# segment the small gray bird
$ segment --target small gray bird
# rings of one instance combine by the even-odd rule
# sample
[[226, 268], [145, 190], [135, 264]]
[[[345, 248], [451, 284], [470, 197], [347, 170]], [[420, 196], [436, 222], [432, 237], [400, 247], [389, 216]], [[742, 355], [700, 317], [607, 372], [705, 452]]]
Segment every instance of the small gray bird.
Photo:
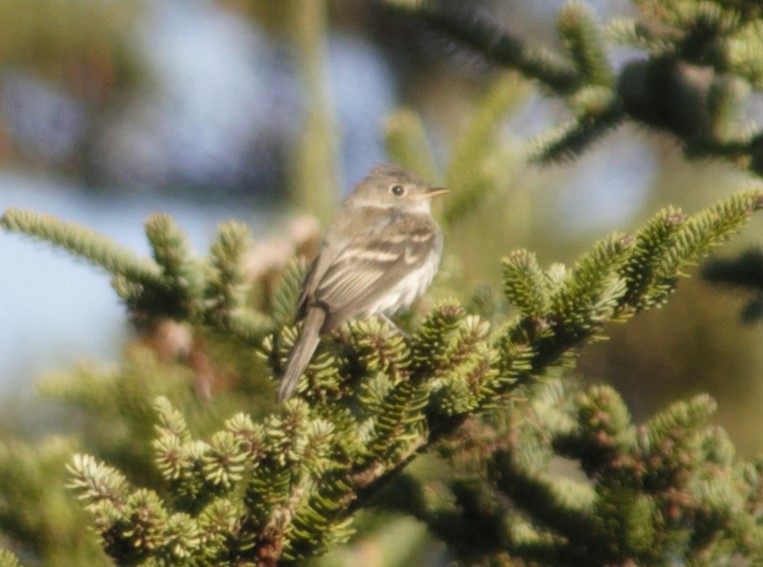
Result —
[[290, 355], [278, 392], [278, 400], [285, 400], [292, 395], [319, 342], [320, 335], [329, 333], [347, 320], [363, 318], [376, 314], [384, 318], [408, 307], [427, 289], [438, 269], [443, 243], [442, 233], [431, 215], [430, 198], [447, 192], [446, 188], [430, 186], [408, 170], [396, 165], [378, 166], [352, 190], [340, 211], [325, 233], [319, 253], [304, 281], [297, 311], [297, 320], [304, 319], [303, 327]]

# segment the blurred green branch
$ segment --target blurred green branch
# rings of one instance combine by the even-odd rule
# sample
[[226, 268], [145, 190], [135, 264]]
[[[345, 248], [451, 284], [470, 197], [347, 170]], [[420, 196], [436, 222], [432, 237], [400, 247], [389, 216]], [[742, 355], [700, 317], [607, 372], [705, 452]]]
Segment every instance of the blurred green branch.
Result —
[[127, 305], [136, 321], [154, 320], [166, 317], [210, 325], [214, 328], [232, 333], [249, 344], [257, 344], [272, 327], [269, 317], [250, 308], [243, 288], [246, 284], [242, 266], [242, 256], [249, 246], [249, 232], [247, 227], [234, 222], [222, 226], [207, 261], [203, 262], [190, 253], [185, 235], [168, 215], [156, 213], [146, 221], [146, 233], [154, 253], [153, 260], [139, 258], [110, 239], [91, 230], [73, 223], [67, 223], [49, 215], [9, 208], [0, 219], [0, 226], [9, 231], [23, 233], [63, 248], [112, 274], [112, 286]]
[[[96, 95], [95, 103], [118, 83], [129, 85], [137, 80], [140, 63], [130, 43], [134, 40], [130, 34], [136, 18], [136, 3], [123, 0], [115, 0], [104, 3], [85, 0], [36, 0], [32, 3], [22, 0], [4, 0], [0, 5], [0, 58], [4, 66], [33, 69], [46, 77], [63, 84], [69, 89], [91, 99]], [[83, 71], [88, 73], [88, 81], [83, 81]], [[83, 90], [84, 82], [89, 88]]]
[[[739, 112], [751, 90], [758, 92], [763, 84], [763, 52], [762, 46], [763, 14], [756, 3], [686, 0], [671, 2], [656, 0], [634, 2], [642, 13], [639, 20], [618, 19], [605, 26], [600, 25], [591, 11], [579, 3], [568, 3], [559, 11], [557, 27], [563, 53], [556, 53], [540, 47], [530, 47], [528, 41], [507, 32], [462, 4], [451, 2], [386, 0], [389, 8], [421, 20], [428, 26], [500, 67], [514, 69], [526, 77], [537, 81], [549, 92], [567, 102], [572, 115], [570, 122], [543, 134], [531, 144], [531, 156], [538, 161], [554, 161], [578, 155], [614, 126], [628, 119], [671, 133], [680, 140], [688, 157], [716, 157], [729, 160], [758, 175], [763, 174], [763, 132], [756, 128], [740, 127]], [[617, 72], [611, 66], [607, 53], [608, 41], [631, 46], [643, 52], [645, 56], [635, 56]]]

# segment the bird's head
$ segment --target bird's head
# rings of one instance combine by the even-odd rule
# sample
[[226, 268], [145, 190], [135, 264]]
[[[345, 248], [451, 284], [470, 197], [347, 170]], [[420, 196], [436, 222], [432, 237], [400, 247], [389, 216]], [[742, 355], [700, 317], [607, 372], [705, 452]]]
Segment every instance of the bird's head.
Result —
[[430, 198], [446, 193], [449, 189], [442, 187], [433, 187], [408, 170], [398, 165], [383, 165], [373, 169], [366, 178], [357, 184], [346, 200], [348, 206], [396, 207], [419, 212], [430, 212]]

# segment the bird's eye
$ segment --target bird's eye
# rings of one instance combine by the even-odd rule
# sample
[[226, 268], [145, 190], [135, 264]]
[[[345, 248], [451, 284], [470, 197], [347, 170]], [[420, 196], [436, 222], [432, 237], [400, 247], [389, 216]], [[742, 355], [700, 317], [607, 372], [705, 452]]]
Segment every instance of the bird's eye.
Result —
[[401, 185], [393, 185], [390, 189], [390, 191], [393, 195], [398, 196], [402, 196], [405, 192], [405, 188]]

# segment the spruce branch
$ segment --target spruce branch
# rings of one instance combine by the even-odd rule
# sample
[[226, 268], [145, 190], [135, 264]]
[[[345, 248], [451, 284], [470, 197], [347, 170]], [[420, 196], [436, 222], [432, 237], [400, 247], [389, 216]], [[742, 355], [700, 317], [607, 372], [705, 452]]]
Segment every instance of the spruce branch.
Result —
[[204, 296], [203, 318], [205, 323], [213, 327], [224, 329], [241, 338], [247, 343], [256, 344], [268, 332], [273, 329], [273, 321], [263, 313], [254, 310], [247, 304], [249, 287], [245, 271], [245, 255], [252, 245], [249, 228], [241, 223], [230, 221], [219, 228], [217, 237], [210, 250], [209, 266], [203, 292], [196, 292]]
[[152, 249], [155, 262], [161, 267], [165, 277], [176, 280], [178, 285], [185, 286], [192, 285], [192, 268], [189, 264], [190, 246], [186, 236], [172, 218], [167, 213], [154, 213], [148, 217], [145, 223], [145, 232]]
[[[496, 342], [503, 356], [497, 366], [509, 369], [513, 367], [515, 355], [518, 365], [513, 372], [513, 380], [502, 381], [499, 373], [492, 382], [492, 396], [516, 386], [518, 377], [540, 375], [551, 366], [565, 360], [583, 342], [595, 337], [606, 320], [621, 317], [625, 311], [632, 310], [634, 302], [643, 302], [643, 297], [654, 292], [646, 288], [637, 301], [628, 288], [623, 272], [629, 264], [628, 252], [634, 251], [633, 240], [615, 236], [602, 242], [589, 254], [579, 261], [570, 273], [562, 279], [555, 296], [556, 313], [565, 323], [526, 346], [516, 345], [509, 337], [528, 337], [524, 332], [518, 332], [523, 327], [521, 322], [501, 332]], [[694, 239], [690, 246], [682, 246], [679, 255], [668, 245], [659, 252], [672, 259], [682, 258], [680, 264], [673, 264], [673, 288], [682, 266], [692, 262], [735, 232], [752, 213], [763, 205], [760, 193], [743, 192], [688, 219], [686, 232], [692, 235], [696, 224], [708, 231], [703, 238]], [[449, 436], [463, 424], [467, 415], [439, 416], [430, 414], [430, 432], [427, 441], [420, 440], [415, 447], [419, 452]], [[382, 486], [390, 479], [386, 474], [378, 479]], [[373, 494], [373, 484], [364, 488], [364, 493]], [[589, 300], [577, 303], [577, 293]], [[441, 339], [433, 343], [433, 348], [440, 343]]]
[[[192, 439], [183, 415], [171, 405], [167, 398], [159, 397], [155, 402], [155, 408], [159, 417], [159, 422], [156, 427], [157, 435], [152, 444], [155, 454], [155, 463], [165, 481], [169, 483], [178, 505], [183, 509], [197, 509], [207, 501], [203, 498], [206, 478], [204, 467], [204, 461], [210, 451], [210, 445]], [[225, 471], [221, 466], [217, 471], [219, 477], [224, 475]]]
[[408, 377], [407, 361], [410, 355], [410, 351], [403, 336], [394, 329], [374, 318], [352, 322], [350, 326], [358, 363], [369, 372], [383, 373], [389, 379], [384, 383], [392, 386], [396, 385]]
[[[760, 478], [754, 479], [753, 464], [738, 460], [726, 435], [708, 423], [715, 405], [706, 395], [671, 405], [641, 426], [633, 425], [621, 398], [608, 386], [590, 386], [577, 393], [571, 384], [557, 381], [539, 385], [539, 393], [528, 406], [529, 418], [509, 412], [509, 420], [469, 420], [467, 430], [445, 445], [449, 451], [442, 453], [452, 465], [454, 478], [438, 489], [450, 491], [456, 501], [463, 492], [463, 478], [472, 478], [470, 492], [484, 495], [476, 513], [465, 510], [455, 521], [487, 513], [495, 518], [490, 525], [511, 525], [499, 551], [488, 545], [479, 546], [482, 555], [474, 556], [475, 546], [469, 546], [467, 530], [442, 531], [454, 555], [462, 560], [486, 562], [497, 559], [501, 551], [526, 560], [536, 559], [547, 565], [660, 564], [678, 557], [707, 564], [724, 563], [736, 549], [755, 563], [761, 556], [760, 510], [755, 508], [759, 495]], [[588, 480], [553, 477], [548, 472], [548, 459], [554, 454], [581, 462]], [[438, 534], [443, 528], [440, 520], [447, 515], [447, 496], [418, 515]]]
[[301, 290], [301, 286], [307, 272], [307, 267], [303, 259], [293, 259], [286, 267], [280, 277], [272, 294], [270, 309], [275, 327], [279, 328], [292, 323], [295, 318], [297, 305]]
[[[763, 15], [757, 6], [720, 0], [638, 1], [642, 16], [639, 20], [616, 19], [604, 28], [597, 23], [591, 11], [577, 3], [568, 3], [559, 12], [558, 29], [564, 56], [542, 48], [530, 48], [524, 40], [506, 32], [493, 22], [461, 4], [450, 2], [386, 0], [388, 7], [420, 21], [457, 44], [474, 51], [488, 61], [508, 69], [515, 69], [527, 78], [539, 80], [554, 96], [562, 97], [574, 114], [567, 123], [538, 136], [529, 146], [531, 160], [546, 162], [575, 158], [623, 120], [631, 120], [671, 134], [679, 140], [689, 158], [718, 157], [759, 175], [763, 170], [760, 127], [740, 128], [737, 114], [750, 94], [742, 85], [760, 90], [763, 74], [763, 50], [761, 46]], [[607, 60], [605, 37], [608, 41], [635, 46], [646, 52], [646, 57], [633, 57], [616, 75]]]
[[[597, 512], [594, 507], [595, 493], [592, 487], [572, 482], [566, 479], [552, 480], [549, 476], [534, 471], [524, 470], [516, 463], [509, 450], [502, 450], [494, 453], [488, 464], [490, 479], [496, 490], [503, 494], [520, 507], [539, 511], [534, 519], [546, 528], [547, 534], [563, 532], [565, 544], [558, 540], [554, 541], [555, 553], [569, 559], [573, 557], [572, 548], [582, 541], [590, 541], [597, 528]], [[577, 556], [575, 563], [579, 562], [583, 557]]]
[[497, 27], [486, 19], [482, 18], [455, 2], [437, 2], [430, 0], [424, 0], [411, 4], [397, 0], [386, 0], [386, 4], [392, 9], [419, 19], [431, 28], [480, 54], [488, 61], [506, 68], [515, 68], [528, 77], [536, 79], [553, 91], [561, 94], [572, 92], [580, 85], [581, 77], [570, 62], [552, 51], [537, 47], [529, 47], [520, 39]]
[[156, 320], [164, 317], [208, 326], [230, 332], [249, 344], [256, 344], [273, 328], [271, 318], [247, 305], [247, 284], [244, 274], [244, 253], [249, 244], [247, 228], [234, 222], [221, 227], [218, 239], [212, 246], [209, 260], [200, 259], [191, 254], [186, 236], [169, 215], [158, 213], [150, 216], [145, 223], [145, 231], [153, 252], [153, 260], [138, 257], [106, 237], [79, 225], [64, 222], [52, 216], [10, 208], [0, 220], [0, 226], [12, 232], [19, 232], [63, 248], [112, 273], [112, 286], [139, 323], [150, 317]]
[[[591, 387], [579, 396], [565, 396], [562, 389], [549, 388], [541, 397], [532, 395], [540, 377], [573, 361], [580, 346], [600, 337], [604, 324], [661, 304], [688, 266], [739, 229], [763, 201], [760, 193], [747, 190], [690, 217], [666, 208], [630, 237], [616, 234], [600, 241], [571, 267], [555, 265], [543, 270], [529, 251], [515, 252], [504, 262], [505, 290], [520, 310], [517, 317], [496, 328], [451, 300], [430, 311], [411, 337], [401, 337], [380, 320], [358, 321], [343, 327], [332, 340], [323, 341], [307, 371], [307, 388], [257, 424], [241, 413], [228, 420], [223, 430], [200, 440], [191, 435], [182, 414], [161, 397], [154, 405], [159, 417], [153, 445], [155, 462], [172, 497], [163, 500], [157, 491], [129, 486], [116, 470], [82, 456], [71, 466], [72, 486], [88, 503], [113, 558], [179, 561], [195, 541], [212, 564], [235, 558], [264, 565], [297, 564], [350, 537], [354, 512], [373, 503], [423, 453], [436, 454], [464, 472], [484, 471], [477, 481], [457, 477], [443, 486], [458, 505], [456, 511], [415, 499], [419, 517], [431, 524], [435, 533], [450, 533], [455, 554], [474, 561], [516, 553], [549, 558], [552, 564], [582, 564], [581, 548], [601, 564], [623, 563], [631, 557], [648, 564], [657, 561], [675, 544], [685, 557], [715, 557], [723, 551], [718, 541], [745, 541], [751, 555], [759, 554], [757, 521], [751, 507], [754, 475], [749, 467], [734, 468], [734, 457], [721, 436], [706, 427], [714, 405], [706, 396], [673, 405], [637, 429], [623, 402], [610, 387]], [[277, 367], [294, 342], [294, 329], [287, 327], [263, 343], [262, 359]], [[543, 471], [557, 454], [578, 461], [587, 481], [555, 479]], [[451, 526], [483, 525], [486, 545], [475, 559]], [[505, 400], [518, 394], [532, 396], [532, 420], [518, 419]], [[697, 525], [693, 538], [680, 540], [681, 522], [664, 519], [676, 508]], [[749, 491], [738, 492], [740, 474], [748, 479]], [[536, 526], [510, 520], [518, 511]], [[512, 521], [512, 529], [495, 529]], [[744, 518], [730, 527], [729, 518]]]
[[[568, 364], [575, 348], [588, 340], [595, 339], [606, 320], [621, 320], [630, 316], [638, 310], [658, 305], [673, 290], [684, 270], [739, 230], [753, 212], [763, 207], [761, 192], [743, 191], [691, 217], [684, 218], [671, 210], [661, 212], [633, 237], [614, 236], [602, 241], [560, 278], [555, 277], [552, 269], [547, 272], [547, 280], [558, 282], [548, 300], [550, 308], [543, 316], [525, 317], [505, 327], [496, 340], [500, 358], [499, 375], [507, 372], [514, 377], [504, 385], [497, 384], [497, 393], [513, 386], [514, 382], [545, 370], [550, 362]], [[537, 273], [531, 270], [525, 274], [513, 266], [505, 272], [509, 297], [522, 287], [529, 289], [534, 285]], [[645, 248], [649, 239], [660, 238], [659, 231], [669, 226], [659, 249]], [[512, 372], [516, 355], [521, 366]], [[525, 282], [512, 280], [525, 277]], [[672, 229], [673, 222], [680, 226]]]
[[692, 217], [685, 217], [678, 209], [668, 208], [660, 212], [634, 236], [634, 253], [620, 272], [628, 282], [628, 290], [618, 310], [624, 316], [644, 308], [659, 305], [675, 287], [677, 278], [684, 275], [684, 270], [695, 263], [739, 230], [753, 212], [763, 207], [763, 199], [758, 191], [743, 191]]
[[385, 145], [387, 153], [393, 161], [409, 168], [425, 179], [432, 180], [437, 179], [437, 170], [421, 119], [415, 111], [408, 109], [398, 109], [385, 120]]
[[353, 491], [340, 470], [326, 472], [321, 478], [322, 489], [295, 511], [292, 523], [290, 540], [284, 550], [283, 558], [287, 564], [298, 564], [328, 546], [346, 542], [353, 532], [350, 526], [352, 518], [348, 517], [341, 521], [335, 521], [346, 503], [346, 499]]
[[94, 265], [102, 267], [112, 274], [125, 276], [133, 281], [148, 285], [160, 285], [160, 267], [150, 260], [137, 257], [130, 251], [120, 246], [112, 240], [92, 230], [77, 224], [64, 222], [53, 216], [35, 212], [12, 208], [5, 211], [0, 221], [0, 226], [9, 231], [24, 234], [62, 248], [73, 254], [85, 259]]
[[619, 271], [626, 262], [630, 251], [631, 240], [620, 235], [615, 234], [595, 244], [592, 250], [580, 258], [566, 275], [560, 287], [549, 296], [549, 303], [552, 326], [556, 335], [566, 341], [574, 342], [577, 337], [590, 336], [593, 329], [603, 321], [610, 318], [626, 291], [626, 284], [619, 275]]
[[203, 310], [199, 302], [202, 292], [202, 276], [199, 264], [190, 252], [190, 247], [187, 237], [171, 217], [164, 213], [154, 213], [145, 221], [145, 232], [152, 249], [154, 259], [162, 270], [162, 286], [156, 290], [145, 289], [140, 298], [141, 303], [135, 306], [138, 311], [157, 312], [156, 308], [148, 306], [148, 302], [156, 302], [162, 305], [165, 313], [172, 318], [185, 319], [193, 318], [195, 314]]
[[567, 432], [557, 440], [556, 449], [563, 455], [580, 459], [582, 469], [589, 477], [593, 477], [602, 469], [609, 466], [615, 466], [617, 457], [624, 452], [634, 451], [637, 446], [636, 430], [631, 424], [631, 416], [622, 399], [610, 386], [594, 386], [578, 395], [576, 399], [578, 428]]
[[368, 451], [371, 457], [368, 463], [364, 463], [364, 469], [381, 465], [386, 462], [398, 460], [400, 456], [406, 454], [410, 446], [415, 443], [426, 434], [426, 424], [423, 410], [428, 402], [427, 392], [424, 388], [415, 386], [410, 382], [401, 382], [388, 393], [379, 408], [378, 415], [374, 416], [372, 432], [368, 441]]
[[119, 472], [111, 467], [98, 462], [90, 455], [75, 455], [67, 468], [71, 477], [69, 488], [79, 492], [79, 498], [84, 501], [88, 507], [106, 502], [119, 509], [124, 505], [128, 487], [126, 478]]
[[243, 256], [251, 245], [249, 227], [234, 221], [230, 221], [219, 228], [217, 237], [210, 250], [210, 265], [213, 271], [209, 278], [205, 292], [208, 301], [213, 303], [209, 312], [223, 314], [242, 307], [245, 301], [246, 286], [246, 278], [243, 268]]
[[430, 373], [436, 374], [439, 365], [442, 361], [449, 346], [450, 340], [460, 321], [467, 317], [464, 309], [457, 304], [449, 303], [443, 303], [429, 313], [420, 326], [411, 344], [411, 359], [414, 372], [419, 372], [425, 375]]
[[568, 3], [560, 11], [558, 15], [558, 28], [567, 56], [576, 65], [578, 72], [586, 84], [590, 85], [611, 86], [614, 79], [614, 73], [608, 62], [601, 26], [595, 21], [594, 14], [586, 7], [580, 4]]
[[212, 438], [208, 449], [202, 458], [202, 471], [204, 475], [205, 481], [221, 490], [230, 490], [241, 481], [244, 472], [246, 455], [240, 451], [240, 440], [230, 432], [222, 431], [215, 434]]
[[11, 551], [5, 550], [0, 549], [0, 567], [22, 567], [22, 566], [18, 559]]
[[622, 123], [626, 117], [622, 104], [615, 92], [608, 88], [596, 86], [583, 88], [569, 100], [575, 114], [574, 118], [537, 136], [527, 144], [527, 153], [530, 160], [540, 163], [549, 163], [574, 159], [583, 153], [594, 142]]
[[[686, 218], [679, 210], [669, 207], [661, 211], [655, 216], [633, 237], [633, 252], [620, 271], [628, 283], [628, 289], [622, 304], [636, 311], [663, 303], [675, 284], [675, 276], [669, 271], [661, 271], [659, 265], [662, 250], [669, 246], [671, 240]], [[629, 309], [625, 306], [624, 311]]]
[[669, 53], [671, 50], [671, 36], [663, 37], [655, 30], [650, 26], [641, 21], [623, 18], [614, 18], [605, 26], [605, 37], [611, 41], [619, 44], [643, 49], [651, 53]]
[[507, 74], [497, 78], [489, 87], [477, 104], [468, 128], [461, 137], [451, 156], [446, 174], [446, 185], [452, 190], [446, 204], [443, 219], [448, 226], [454, 224], [477, 208], [493, 188], [500, 185], [496, 178], [496, 173], [489, 160], [495, 153], [499, 128], [503, 120], [525, 90], [514, 74]]
[[549, 291], [546, 277], [537, 261], [536, 255], [526, 250], [516, 250], [508, 257], [503, 259], [503, 271], [504, 293], [511, 304], [515, 306], [524, 317], [533, 320], [538, 320], [548, 310], [548, 297]]
[[725, 44], [728, 49], [728, 67], [730, 71], [744, 78], [757, 90], [763, 89], [763, 56], [760, 52], [759, 45], [763, 24], [759, 13], [754, 16], [747, 17], [743, 16], [743, 19], [746, 23], [735, 36], [728, 39]]
[[759, 192], [753, 191], [740, 192], [700, 213], [689, 218], [672, 234], [670, 246], [663, 254], [662, 264], [657, 267], [662, 274], [672, 273], [678, 276], [683, 275], [683, 270], [709, 254], [712, 249], [723, 243], [740, 229], [754, 211], [763, 208], [763, 198]]

